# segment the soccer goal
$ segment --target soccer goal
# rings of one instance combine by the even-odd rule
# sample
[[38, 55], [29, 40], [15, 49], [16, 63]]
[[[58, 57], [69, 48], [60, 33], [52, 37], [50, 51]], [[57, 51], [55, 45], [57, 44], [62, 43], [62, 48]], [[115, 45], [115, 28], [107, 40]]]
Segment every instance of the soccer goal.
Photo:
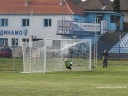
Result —
[[67, 70], [78, 71], [91, 70], [91, 40], [89, 39], [43, 39], [45, 40], [35, 41], [33, 42], [31, 47], [27, 44], [23, 43], [23, 48], [22, 46], [23, 54], [23, 72], [26, 73], [42, 72], [47, 73], [45, 72], [63, 71], [69, 71]]

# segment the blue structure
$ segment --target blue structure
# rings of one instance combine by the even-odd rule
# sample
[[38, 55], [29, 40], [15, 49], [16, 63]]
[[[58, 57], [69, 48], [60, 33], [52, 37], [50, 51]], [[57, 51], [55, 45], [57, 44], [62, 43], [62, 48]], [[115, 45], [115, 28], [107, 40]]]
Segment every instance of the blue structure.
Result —
[[106, 20], [107, 22], [108, 31], [122, 31], [123, 30], [124, 16], [121, 14], [116, 12], [110, 11], [85, 11], [86, 22], [89, 23], [93, 23], [98, 22], [96, 23], [101, 23], [101, 20]]
[[[58, 22], [57, 35], [61, 35], [71, 38], [73, 37], [82, 39], [85, 38], [91, 37], [91, 38], [95, 36], [95, 32], [97, 32], [99, 34], [106, 34], [104, 33], [108, 32], [123, 31], [124, 17], [121, 13], [119, 13], [111, 11], [105, 11], [101, 10], [103, 11], [85, 11], [85, 15], [82, 17], [80, 16], [74, 17], [74, 21], [60, 20]], [[91, 26], [89, 27], [87, 28], [87, 26]], [[89, 30], [85, 30], [87, 29], [91, 29]], [[90, 25], [91, 24], [93, 25]]]

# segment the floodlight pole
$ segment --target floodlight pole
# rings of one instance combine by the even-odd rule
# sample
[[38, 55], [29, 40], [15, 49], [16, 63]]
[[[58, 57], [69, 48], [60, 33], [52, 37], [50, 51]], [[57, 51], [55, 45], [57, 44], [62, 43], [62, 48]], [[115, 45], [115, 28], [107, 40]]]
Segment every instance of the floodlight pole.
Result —
[[120, 55], [121, 51], [120, 53], [121, 49], [121, 35], [119, 35], [119, 58], [120, 60]]
[[64, 0], [60, 0], [60, 5], [62, 9], [61, 12], [62, 10], [62, 19], [61, 17], [62, 21], [62, 40], [63, 38], [63, 33], [64, 35], [63, 31], [64, 21], [64, 7], [63, 9], [64, 5]]
[[91, 47], [92, 49], [92, 41], [90, 41], [90, 47], [89, 60], [89, 72], [92, 68], [92, 63], [91, 62], [92, 56], [91, 55], [92, 51]]
[[94, 38], [95, 36], [94, 47], [94, 66], [92, 67], [97, 68], [97, 51], [98, 47], [97, 49], [98, 44], [97, 31], [97, 24], [98, 18], [95, 18], [95, 34]]
[[44, 37], [44, 73], [46, 73], [46, 39]]

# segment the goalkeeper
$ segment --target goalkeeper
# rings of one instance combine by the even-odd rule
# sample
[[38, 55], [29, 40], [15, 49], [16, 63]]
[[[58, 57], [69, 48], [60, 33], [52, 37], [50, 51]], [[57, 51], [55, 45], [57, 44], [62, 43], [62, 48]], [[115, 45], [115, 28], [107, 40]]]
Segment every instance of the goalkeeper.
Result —
[[74, 64], [71, 60], [65, 59], [64, 59], [64, 62], [67, 69], [73, 69], [70, 67]]

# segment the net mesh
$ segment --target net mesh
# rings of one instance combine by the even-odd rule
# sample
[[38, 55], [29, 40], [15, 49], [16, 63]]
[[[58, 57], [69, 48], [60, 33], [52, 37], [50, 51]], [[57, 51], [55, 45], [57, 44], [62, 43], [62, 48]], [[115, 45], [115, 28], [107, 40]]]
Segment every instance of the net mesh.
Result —
[[22, 47], [23, 55], [23, 73], [30, 73], [39, 72], [43, 72], [43, 63], [44, 61], [43, 54], [44, 56], [43, 51], [44, 53], [43, 48], [43, 41], [35, 41], [37, 42], [33, 42], [33, 46], [29, 46], [29, 44], [25, 43], [24, 42]]
[[33, 42], [33, 43], [31, 47], [28, 46], [28, 44], [23, 44], [23, 53], [24, 63], [23, 61], [24, 68], [24, 72], [31, 72], [29, 73], [36, 72], [45, 72], [62, 71], [66, 71], [70, 69], [68, 68], [67, 69], [66, 62], [64, 61], [68, 60], [73, 64], [69, 64], [69, 66], [71, 70], [76, 70], [80, 71], [85, 70], [89, 70], [91, 57], [90, 54], [91, 51], [90, 44], [91, 43], [90, 40], [76, 40], [78, 39], [72, 40], [61, 39], [59, 40], [47, 39], [45, 40], [39, 41]]

